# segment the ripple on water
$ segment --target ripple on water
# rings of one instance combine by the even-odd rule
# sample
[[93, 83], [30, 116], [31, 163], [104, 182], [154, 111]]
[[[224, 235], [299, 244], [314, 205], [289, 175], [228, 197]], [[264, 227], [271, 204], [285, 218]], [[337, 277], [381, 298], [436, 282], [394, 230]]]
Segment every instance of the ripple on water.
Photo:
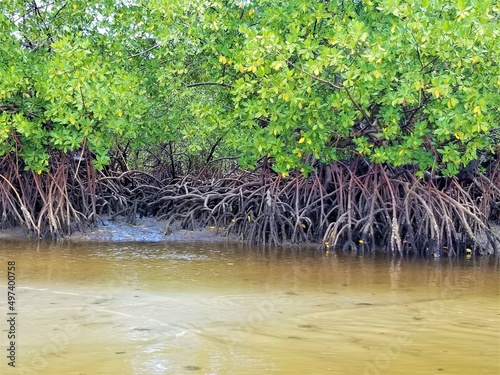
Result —
[[[119, 374], [331, 374], [336, 375], [374, 373], [395, 375], [448, 373], [460, 375], [500, 373], [498, 359], [500, 355], [499, 272], [495, 262], [462, 265], [449, 262], [422, 262], [364, 257], [333, 257], [303, 256], [299, 253], [245, 252], [212, 244], [200, 244], [196, 246], [132, 244], [113, 245], [99, 244], [67, 248], [53, 245], [7, 249], [0, 243], [0, 255], [5, 259], [17, 259], [20, 271], [18, 303], [22, 312], [19, 329], [24, 333], [22, 341], [23, 364], [34, 360], [34, 354], [49, 350], [47, 365], [37, 374], [73, 373], [113, 375]], [[62, 339], [65, 345], [54, 351], [49, 344]], [[5, 269], [0, 267], [0, 277], [6, 279]], [[6, 295], [6, 286], [0, 284], [0, 293]]]

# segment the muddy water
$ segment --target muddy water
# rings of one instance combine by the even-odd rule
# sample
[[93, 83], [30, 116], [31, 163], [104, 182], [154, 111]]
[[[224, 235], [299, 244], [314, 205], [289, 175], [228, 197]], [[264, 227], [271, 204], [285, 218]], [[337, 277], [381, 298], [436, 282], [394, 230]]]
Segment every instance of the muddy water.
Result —
[[[0, 374], [363, 374], [500, 374], [500, 265], [498, 259], [485, 258], [451, 262], [447, 260], [404, 260], [370, 256], [335, 255], [323, 256], [313, 252], [286, 251], [266, 252], [232, 245], [214, 244], [75, 244], [41, 245], [4, 241], [0, 246], [0, 347]], [[17, 284], [16, 369], [7, 366], [7, 303], [7, 263], [15, 260]]]

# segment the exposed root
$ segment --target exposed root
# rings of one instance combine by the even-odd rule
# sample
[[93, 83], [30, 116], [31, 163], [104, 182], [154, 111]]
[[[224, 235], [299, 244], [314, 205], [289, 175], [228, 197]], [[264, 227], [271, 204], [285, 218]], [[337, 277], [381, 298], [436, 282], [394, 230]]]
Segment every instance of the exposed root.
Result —
[[4, 156], [0, 163], [0, 198], [2, 214], [0, 224], [2, 228], [24, 225], [34, 238], [60, 238], [63, 234], [70, 233], [75, 230], [81, 230], [95, 219], [93, 212], [95, 212], [95, 182], [93, 178], [92, 169], [89, 163], [79, 167], [64, 154], [55, 153], [51, 156], [50, 169], [49, 173], [39, 174], [20, 170], [16, 159], [11, 155]]
[[361, 158], [351, 162], [318, 166], [315, 172], [306, 178], [300, 174], [285, 179], [265, 169], [250, 173], [233, 172], [211, 179], [189, 175], [175, 181], [163, 181], [151, 174], [139, 171], [111, 172], [95, 172], [89, 162], [77, 165], [65, 155], [55, 154], [51, 163], [51, 173], [39, 175], [18, 170], [13, 157], [4, 157], [0, 170], [0, 223], [2, 227], [25, 225], [35, 237], [58, 237], [75, 229], [81, 229], [97, 220], [99, 215], [124, 216], [133, 224], [137, 217], [154, 216], [165, 221], [165, 234], [170, 233], [174, 224], [193, 230], [198, 227], [211, 226], [254, 244], [268, 244], [316, 242], [324, 249], [331, 248], [355, 251], [380, 249], [397, 254], [417, 253], [436, 256], [465, 254], [471, 249], [481, 253], [500, 253], [500, 237], [489, 229], [489, 222], [500, 221], [500, 166], [498, 161], [490, 166], [486, 174], [477, 174], [470, 182], [461, 182], [450, 178], [444, 186], [439, 186], [432, 180], [427, 182], [418, 179], [408, 170], [368, 164]]

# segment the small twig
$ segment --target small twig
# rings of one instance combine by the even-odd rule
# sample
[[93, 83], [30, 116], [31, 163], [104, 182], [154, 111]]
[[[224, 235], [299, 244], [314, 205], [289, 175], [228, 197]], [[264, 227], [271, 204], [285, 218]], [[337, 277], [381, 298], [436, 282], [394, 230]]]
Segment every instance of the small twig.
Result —
[[193, 83], [185, 85], [186, 88], [189, 88], [203, 86], [218, 86], [230, 88], [232, 88], [234, 87], [230, 84], [214, 82], [200, 82], [196, 83]]
[[316, 75], [310, 73], [297, 66], [297, 65], [290, 61], [291, 60], [286, 59], [287, 63], [292, 66], [296, 69], [310, 77], [317, 81], [325, 84], [335, 89], [340, 90], [346, 90], [346, 88], [345, 87], [336, 85], [330, 81], [321, 78]]
[[132, 55], [130, 55], [125, 59], [131, 59], [140, 56], [149, 52], [161, 46], [161, 45], [162, 44], [158, 43], [147, 49]]

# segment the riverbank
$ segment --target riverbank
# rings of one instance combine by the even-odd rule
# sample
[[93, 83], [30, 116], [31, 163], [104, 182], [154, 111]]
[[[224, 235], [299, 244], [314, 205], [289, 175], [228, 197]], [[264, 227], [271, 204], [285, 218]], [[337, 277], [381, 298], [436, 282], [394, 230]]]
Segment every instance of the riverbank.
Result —
[[[80, 242], [147, 242], [151, 243], [158, 242], [191, 242], [195, 241], [210, 242], [238, 242], [237, 237], [232, 235], [226, 235], [223, 228], [209, 227], [193, 230], [186, 230], [179, 227], [171, 226], [172, 233], [165, 235], [165, 221], [159, 220], [149, 217], [141, 218], [137, 218], [134, 224], [128, 223], [126, 219], [121, 217], [114, 219], [107, 217], [103, 217], [101, 223], [97, 226], [81, 232], [74, 232], [61, 238], [63, 241]], [[29, 240], [30, 238], [27, 228], [18, 227], [13, 229], [6, 229], [0, 230], [0, 240]]]
[[[227, 234], [225, 228], [217, 228], [212, 226], [190, 230], [182, 229], [179, 224], [174, 224], [169, 226], [170, 234], [165, 234], [166, 228], [166, 221], [150, 217], [137, 218], [133, 225], [124, 217], [113, 218], [107, 217], [103, 217], [100, 224], [93, 228], [89, 228], [84, 231], [74, 232], [63, 237], [61, 241], [81, 243], [88, 242], [113, 242], [117, 243], [126, 242], [140, 242], [149, 243], [202, 242], [215, 243], [222, 242], [237, 243], [243, 241], [233, 234]], [[13, 229], [6, 229], [0, 230], [0, 241], [5, 240], [15, 240], [22, 241], [31, 239], [27, 228], [18, 227]], [[488, 240], [484, 234], [478, 238], [478, 243], [486, 250], [483, 254], [495, 254], [494, 249], [488, 244]], [[491, 228], [493, 233], [500, 237], [500, 225], [491, 224]], [[315, 243], [308, 243], [304, 246], [313, 246]], [[500, 243], [497, 239], [497, 247], [500, 248]]]

